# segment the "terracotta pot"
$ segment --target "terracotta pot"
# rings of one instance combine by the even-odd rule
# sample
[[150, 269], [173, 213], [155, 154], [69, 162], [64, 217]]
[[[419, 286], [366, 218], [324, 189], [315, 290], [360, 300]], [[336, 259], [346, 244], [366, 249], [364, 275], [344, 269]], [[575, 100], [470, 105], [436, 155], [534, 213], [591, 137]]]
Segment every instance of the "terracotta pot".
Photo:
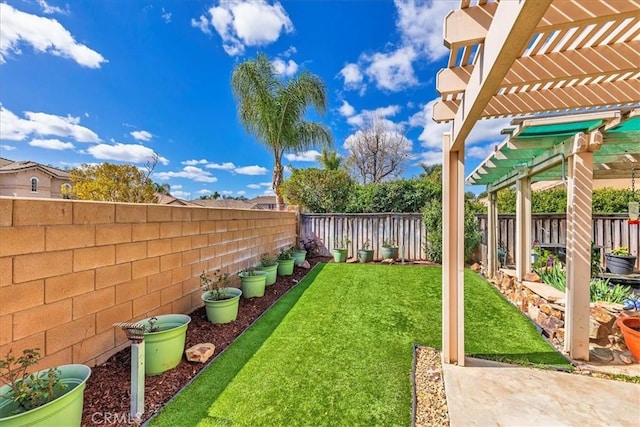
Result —
[[623, 334], [626, 345], [637, 361], [640, 361], [640, 317], [621, 317], [617, 319], [617, 324]]

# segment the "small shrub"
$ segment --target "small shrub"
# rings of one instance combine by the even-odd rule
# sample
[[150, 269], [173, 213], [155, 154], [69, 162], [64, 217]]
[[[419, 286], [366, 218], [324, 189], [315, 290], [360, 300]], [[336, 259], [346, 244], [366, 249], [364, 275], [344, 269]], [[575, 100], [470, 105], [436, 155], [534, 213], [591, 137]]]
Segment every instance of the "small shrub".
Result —
[[222, 300], [228, 298], [223, 288], [227, 287], [230, 280], [230, 276], [229, 273], [225, 273], [221, 274], [221, 269], [217, 269], [212, 272], [213, 277], [209, 277], [209, 276], [204, 270], [200, 276], [201, 285], [201, 289], [205, 292], [210, 292], [211, 300]]
[[626, 247], [620, 247], [612, 250], [611, 253], [612, 255], [621, 256], [629, 256], [630, 254], [630, 252], [628, 248]]
[[615, 286], [611, 287], [609, 283], [609, 279], [604, 280], [602, 279], [591, 281], [590, 288], [590, 298], [591, 302], [601, 301], [621, 304], [628, 298], [632, 297], [633, 295], [630, 287], [624, 286], [617, 284]]
[[263, 253], [261, 256], [261, 262], [262, 266], [266, 267], [275, 265], [277, 262], [277, 257], [273, 256], [268, 253]]
[[552, 266], [534, 270], [536, 272], [543, 282], [565, 293], [566, 287], [566, 273], [558, 263]]
[[316, 257], [320, 255], [321, 243], [320, 239], [309, 238], [305, 240], [300, 240], [300, 247], [307, 251], [308, 257], [313, 258], [311, 257]]

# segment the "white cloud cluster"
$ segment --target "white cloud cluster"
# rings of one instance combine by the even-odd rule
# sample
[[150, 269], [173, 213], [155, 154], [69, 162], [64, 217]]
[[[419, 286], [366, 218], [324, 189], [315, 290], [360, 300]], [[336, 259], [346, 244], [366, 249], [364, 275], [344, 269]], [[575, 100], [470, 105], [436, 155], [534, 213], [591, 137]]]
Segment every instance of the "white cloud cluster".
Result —
[[223, 47], [226, 53], [232, 56], [243, 55], [246, 46], [263, 46], [275, 42], [283, 31], [287, 33], [293, 32], [294, 27], [287, 13], [279, 2], [271, 4], [264, 0], [218, 0], [218, 5], [210, 8], [208, 12], [209, 16], [202, 15], [197, 19], [191, 19], [191, 25], [207, 34], [211, 34], [210, 26], [214, 28], [223, 40]]
[[101, 54], [76, 41], [69, 31], [62, 26], [57, 20], [38, 16], [20, 11], [5, 3], [0, 3], [0, 63], [5, 63], [9, 54], [18, 55], [22, 53], [20, 46], [26, 43], [38, 52], [44, 52], [71, 59], [82, 66], [92, 68], [100, 68], [101, 64], [107, 62]]
[[130, 132], [131, 136], [135, 139], [139, 141], [149, 141], [152, 139], [153, 135], [149, 132], [145, 130], [140, 130], [142, 131], [134, 131]]
[[340, 72], [344, 80], [344, 90], [358, 90], [362, 95], [367, 87], [364, 76], [379, 89], [392, 92], [402, 91], [419, 83], [414, 70], [414, 64], [417, 60], [424, 59], [430, 62], [436, 61], [446, 55], [448, 51], [442, 44], [442, 32], [443, 21], [446, 13], [456, 7], [451, 2], [430, 0], [394, 0], [398, 15], [396, 25], [401, 41], [397, 46], [386, 51], [370, 54], [362, 53], [356, 63], [347, 64]]
[[339, 111], [342, 116], [346, 118], [347, 123], [357, 128], [362, 128], [371, 124], [375, 120], [384, 124], [385, 128], [394, 132], [402, 132], [404, 128], [404, 122], [396, 123], [388, 118], [399, 114], [401, 107], [397, 105], [391, 105], [384, 107], [380, 107], [373, 110], [363, 110], [358, 113], [355, 110], [347, 101], [343, 101], [343, 105], [340, 107]]
[[192, 160], [182, 161], [181, 164], [185, 165], [194, 166], [200, 164], [205, 164], [209, 163], [206, 159], [194, 160], [196, 159]]
[[249, 166], [239, 167], [235, 168], [234, 171], [235, 172], [242, 175], [252, 175], [250, 176], [259, 175], [265, 175], [268, 171], [269, 170], [265, 168], [257, 165], [252, 165], [254, 166]]
[[271, 188], [272, 184], [271, 182], [261, 182], [263, 183], [255, 184], [249, 184], [248, 183], [247, 188], [254, 189], [267, 188], [267, 189]]
[[299, 66], [294, 60], [290, 59], [286, 61], [282, 59], [278, 58], [271, 62], [271, 64], [275, 73], [279, 76], [288, 77], [292, 76], [298, 72]]
[[44, 136], [54, 136], [64, 138], [71, 138], [78, 142], [89, 142], [96, 143], [100, 141], [98, 135], [93, 131], [85, 127], [80, 125], [80, 118], [69, 115], [65, 117], [39, 112], [24, 112], [25, 119], [19, 117], [11, 111], [0, 105], [0, 139], [4, 140], [23, 141], [33, 135]]
[[[130, 144], [117, 143], [113, 144], [100, 144], [89, 147], [86, 151], [95, 158], [101, 160], [114, 160], [135, 163], [141, 163], [152, 162], [157, 155], [151, 148], [137, 144]], [[166, 158], [159, 156], [158, 155], [158, 162], [166, 166], [169, 162]]]
[[163, 6], [161, 16], [164, 22], [168, 24], [171, 22], [172, 18], [172, 13], [166, 11]]
[[44, 0], [37, 0], [41, 8], [43, 13], [48, 14], [52, 14], [56, 13], [61, 14], [65, 14], [63, 15], [69, 14], [69, 7], [68, 3], [65, 10], [59, 7], [50, 5]]
[[216, 163], [207, 164], [206, 167], [212, 169], [224, 170], [228, 170], [231, 171], [236, 169], [236, 167], [233, 163], [229, 162], [225, 162], [220, 164]]
[[172, 185], [171, 195], [174, 197], [187, 200], [190, 199], [191, 195], [191, 192], [187, 192], [179, 190], [175, 191], [174, 192], [173, 187]]
[[192, 180], [197, 182], [201, 182], [212, 183], [217, 182], [217, 178], [211, 175], [211, 173], [200, 168], [193, 166], [185, 166], [181, 171], [175, 172], [174, 171], [153, 173], [153, 177], [159, 180], [166, 181], [173, 178], [182, 178]]
[[30, 146], [60, 151], [75, 148], [74, 144], [69, 142], [64, 142], [58, 139], [34, 139], [29, 142]]
[[16, 149], [16, 147], [15, 146], [5, 145], [0, 145], [0, 154], [3, 150], [6, 151], [11, 151]]
[[289, 161], [308, 162], [315, 162], [317, 158], [321, 153], [316, 150], [309, 150], [304, 152], [296, 153], [288, 153], [283, 156]]

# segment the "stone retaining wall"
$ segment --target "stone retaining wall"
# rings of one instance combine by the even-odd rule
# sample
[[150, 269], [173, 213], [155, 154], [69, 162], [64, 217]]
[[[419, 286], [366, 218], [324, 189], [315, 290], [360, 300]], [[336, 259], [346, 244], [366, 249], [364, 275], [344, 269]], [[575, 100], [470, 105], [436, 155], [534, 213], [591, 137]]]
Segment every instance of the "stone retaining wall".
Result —
[[124, 333], [112, 327], [113, 322], [137, 320], [154, 315], [170, 313], [188, 313], [201, 305], [198, 275], [203, 271], [218, 268], [233, 273], [258, 262], [262, 253], [272, 252], [296, 243], [296, 213], [261, 210], [238, 210], [144, 204], [127, 204], [58, 200], [40, 200], [0, 198], [0, 358], [4, 358], [10, 348], [20, 355], [24, 348], [39, 348], [43, 356], [39, 366], [52, 366], [67, 363], [99, 364], [128, 344]]

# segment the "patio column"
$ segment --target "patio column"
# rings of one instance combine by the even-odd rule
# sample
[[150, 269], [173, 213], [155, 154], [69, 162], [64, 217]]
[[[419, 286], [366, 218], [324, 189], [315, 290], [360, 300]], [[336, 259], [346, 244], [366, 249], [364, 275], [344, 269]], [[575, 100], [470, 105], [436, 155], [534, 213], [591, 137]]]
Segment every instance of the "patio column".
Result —
[[448, 132], [443, 135], [443, 185], [442, 194], [443, 224], [442, 273], [442, 292], [443, 296], [442, 319], [442, 351], [443, 363], [464, 365], [464, 282], [463, 277], [464, 269], [464, 150], [452, 151], [450, 142], [451, 136]]
[[497, 270], [498, 262], [497, 255], [498, 245], [497, 236], [498, 216], [496, 192], [488, 192], [488, 204], [487, 227], [486, 226], [487, 234], [487, 261], [486, 272], [489, 279], [493, 278]]
[[528, 171], [522, 171], [516, 183], [516, 221], [515, 252], [516, 270], [517, 280], [522, 282], [525, 274], [531, 270], [531, 263], [530, 254], [532, 242], [531, 237], [531, 179], [528, 175]]
[[574, 138], [573, 150], [568, 160], [567, 225], [567, 277], [565, 331], [565, 350], [572, 359], [589, 361], [589, 323], [592, 223], [592, 191], [593, 169], [593, 153], [601, 144], [603, 135], [599, 132], [592, 132], [589, 136], [589, 141], [584, 133], [577, 134]]

